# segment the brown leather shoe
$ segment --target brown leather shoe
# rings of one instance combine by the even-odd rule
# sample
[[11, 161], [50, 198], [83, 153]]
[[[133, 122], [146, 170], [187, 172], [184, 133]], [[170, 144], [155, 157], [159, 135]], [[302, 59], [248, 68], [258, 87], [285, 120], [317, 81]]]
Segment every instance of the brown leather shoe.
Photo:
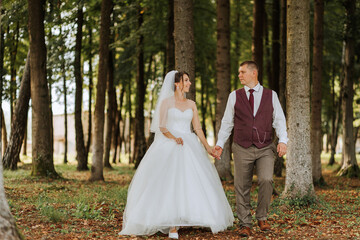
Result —
[[265, 220], [259, 220], [258, 223], [259, 226], [262, 231], [267, 231], [271, 229], [270, 224]]
[[251, 232], [250, 228], [245, 226], [243, 226], [243, 228], [242, 226], [239, 233], [241, 235], [239, 236], [246, 237], [250, 236]]

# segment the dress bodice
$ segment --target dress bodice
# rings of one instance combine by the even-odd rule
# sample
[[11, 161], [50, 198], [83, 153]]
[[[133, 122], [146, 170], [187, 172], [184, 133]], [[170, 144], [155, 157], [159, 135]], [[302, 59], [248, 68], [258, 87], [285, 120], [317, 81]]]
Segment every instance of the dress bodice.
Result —
[[175, 131], [185, 133], [191, 133], [191, 123], [193, 116], [193, 109], [189, 108], [183, 111], [175, 107], [172, 107], [168, 109], [167, 124], [167, 128], [171, 133], [171, 131]]

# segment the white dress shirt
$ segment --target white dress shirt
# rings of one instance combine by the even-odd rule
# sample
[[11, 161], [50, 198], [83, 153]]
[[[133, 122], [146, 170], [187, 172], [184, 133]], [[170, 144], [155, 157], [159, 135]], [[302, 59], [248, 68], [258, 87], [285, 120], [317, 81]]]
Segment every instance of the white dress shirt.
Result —
[[[221, 127], [218, 134], [218, 138], [217, 145], [223, 148], [225, 143], [230, 135], [234, 126], [234, 117], [235, 109], [234, 109], [236, 101], [236, 90], [231, 92], [229, 96], [223, 118], [222, 117]], [[279, 139], [279, 143], [281, 142], [287, 144], [288, 141], [286, 127], [286, 120], [280, 103], [277, 95], [275, 91], [272, 91], [273, 119], [272, 127], [275, 129], [276, 134]], [[262, 87], [259, 82], [254, 88], [253, 97], [254, 95], [254, 117], [257, 112], [260, 105], [261, 100], [263, 91], [263, 85]], [[250, 95], [250, 88], [244, 85], [245, 92], [248, 99]]]

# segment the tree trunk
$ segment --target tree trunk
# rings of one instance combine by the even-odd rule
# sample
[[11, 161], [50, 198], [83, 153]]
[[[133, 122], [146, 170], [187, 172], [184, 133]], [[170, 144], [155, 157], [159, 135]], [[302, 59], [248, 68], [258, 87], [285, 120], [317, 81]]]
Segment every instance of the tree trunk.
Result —
[[280, 54], [279, 85], [279, 100], [281, 104], [285, 114], [286, 114], [286, 65], [286, 61], [287, 55], [286, 57], [287, 41], [287, 21], [286, 23], [287, 15], [287, 0], [281, 0], [281, 13], [280, 34]]
[[[50, 125], [51, 145], [51, 151], [53, 154], [54, 144], [54, 132], [53, 121], [52, 102], [52, 82], [53, 84], [52, 75], [52, 69], [50, 66], [48, 70], [47, 68], [47, 79], [49, 90], [48, 89], [49, 95], [49, 99], [50, 119]], [[53, 1], [49, 1], [49, 9], [50, 21], [53, 20], [53, 10], [54, 8]], [[53, 41], [52, 31], [49, 31], [49, 42]], [[51, 55], [52, 50], [52, 46], [50, 43], [48, 47]], [[58, 5], [59, 4], [62, 2], [58, 1]], [[60, 10], [60, 5], [59, 8]]]
[[[331, 166], [335, 163], [335, 156], [337, 143], [339, 130], [340, 126], [341, 118], [341, 114], [342, 98], [340, 95], [336, 107], [334, 105], [334, 109], [336, 109], [336, 111], [333, 123], [332, 131], [331, 146], [331, 157], [330, 157], [328, 165]], [[335, 98], [335, 94], [334, 92], [334, 96]]]
[[81, 59], [82, 41], [83, 13], [83, 7], [82, 3], [79, 3], [77, 14], [77, 25], [76, 42], [75, 49], [74, 72], [76, 84], [75, 101], [75, 130], [76, 136], [77, 170], [80, 171], [84, 171], [89, 170], [87, 165], [88, 161], [87, 160], [87, 153], [85, 148], [84, 139], [82, 120], [82, 105], [83, 83], [82, 72]]
[[167, 36], [166, 55], [166, 72], [168, 72], [174, 69], [175, 69], [175, 51], [174, 32], [174, 1], [172, 0], [168, 0], [168, 23]]
[[[270, 52], [271, 51], [271, 47], [269, 41], [269, 23], [267, 11], [264, 11], [264, 17], [263, 15], [264, 24], [264, 28], [265, 46], [265, 53], [266, 69], [266, 73], [269, 86], [273, 86], [274, 85], [272, 77], [272, 65], [271, 58], [272, 56]], [[264, 74], [263, 75], [264, 77]]]
[[13, 120], [14, 111], [16, 99], [16, 88], [17, 90], [16, 81], [16, 59], [18, 50], [19, 36], [19, 21], [17, 21], [16, 24], [16, 29], [13, 36], [12, 41], [12, 46], [10, 57], [10, 120], [10, 124], [12, 124]]
[[27, 156], [27, 134], [28, 128], [27, 123], [28, 117], [27, 115], [25, 126], [26, 124], [25, 129], [25, 131], [23, 141], [23, 155], [26, 156]]
[[235, 20], [234, 27], [232, 31], [235, 31], [235, 37], [234, 42], [235, 40], [235, 46], [234, 50], [235, 58], [234, 64], [232, 68], [235, 74], [234, 73], [234, 77], [233, 81], [234, 81], [232, 90], [233, 89], [238, 89], [239, 84], [238, 71], [240, 63], [239, 62], [241, 55], [241, 34], [242, 34], [240, 26], [241, 4], [241, 2], [239, 1], [235, 1]]
[[190, 81], [192, 82], [189, 93], [187, 94], [187, 98], [195, 101], [195, 57], [194, 34], [193, 9], [193, 0], [174, 0], [174, 28], [175, 50], [175, 66], [176, 70], [182, 71], [186, 71], [189, 75]]
[[92, 97], [93, 83], [93, 79], [92, 60], [92, 49], [91, 51], [92, 43], [92, 33], [91, 24], [89, 24], [89, 44], [90, 48], [89, 55], [89, 100], [88, 120], [88, 134], [86, 148], [86, 161], [88, 161], [88, 154], [90, 150], [92, 134]]
[[[136, 83], [137, 81], [137, 96], [136, 101], [137, 99], [135, 118], [135, 134], [134, 145], [133, 160], [135, 163], [135, 168], [137, 168], [146, 152], [147, 147], [144, 130], [144, 123], [145, 125], [144, 116], [145, 89], [144, 74], [144, 45], [143, 41], [145, 37], [141, 34], [138, 41], [138, 45], [137, 68]], [[143, 15], [141, 12], [139, 16], [138, 23], [138, 27], [141, 28], [143, 21]], [[140, 12], [140, 8], [139, 11]]]
[[66, 77], [65, 58], [65, 41], [62, 43], [64, 44], [62, 48], [62, 67], [61, 65], [62, 70], [63, 82], [64, 100], [64, 135], [65, 139], [64, 146], [65, 144], [64, 153], [64, 159], [63, 163], [66, 164], [67, 164], [68, 160], [67, 161], [68, 143], [68, 133], [67, 114], [67, 90]]
[[[280, 26], [280, 39], [279, 62], [279, 76], [278, 74], [279, 80], [279, 100], [281, 104], [285, 114], [286, 114], [286, 57], [286, 33], [287, 29], [286, 24], [286, 0], [281, 0], [281, 14], [280, 19], [281, 17]], [[276, 153], [274, 168], [274, 173], [277, 177], [281, 177], [282, 173], [282, 169], [284, 168], [284, 157], [279, 157]], [[277, 65], [276, 60], [273, 60], [273, 77], [276, 82], [276, 69]], [[273, 55], [276, 50], [274, 48], [274, 42], [273, 45]], [[273, 34], [276, 34], [276, 30], [273, 28]], [[273, 18], [276, 17], [274, 12]], [[274, 23], [275, 19], [273, 19], [273, 24]], [[276, 5], [276, 2], [273, 4]]]
[[287, 36], [288, 34], [287, 48], [287, 110], [289, 142], [288, 145], [285, 188], [282, 196], [292, 198], [310, 196], [315, 195], [312, 177], [311, 160], [310, 131], [310, 78], [309, 73], [310, 69], [309, 64], [310, 60], [309, 37], [309, 21], [310, 17], [309, 0], [300, 1], [294, 0], [289, 0], [287, 6]]
[[321, 92], [322, 79], [323, 49], [323, 29], [324, 7], [324, 0], [315, 0], [314, 23], [314, 31], [313, 54], [313, 73], [312, 81], [311, 114], [311, 132], [312, 162], [312, 173], [314, 184], [323, 184], [324, 180], [322, 176], [321, 159], [322, 144], [321, 121], [322, 90]]
[[32, 160], [33, 162], [31, 175], [36, 176], [59, 177], [54, 168], [51, 134], [50, 118], [49, 97], [46, 75], [46, 52], [44, 28], [44, 17], [45, 1], [28, 0], [29, 24], [30, 46], [30, 75], [31, 87], [32, 109]]
[[120, 103], [119, 110], [116, 111], [117, 116], [116, 119], [116, 125], [115, 136], [114, 141], [115, 139], [114, 146], [114, 150], [113, 163], [116, 163], [117, 153], [117, 149], [119, 145], [119, 157], [121, 154], [121, 146], [122, 142], [120, 130], [122, 133], [120, 126], [121, 122], [123, 121], [121, 111], [123, 106], [125, 91], [125, 86], [122, 86], [121, 92], [120, 95]]
[[252, 43], [252, 57], [254, 61], [258, 64], [259, 70], [258, 79], [261, 84], [262, 84], [263, 68], [263, 22], [264, 24], [263, 18], [265, 14], [265, 0], [254, 0], [253, 15], [253, 22]]
[[100, 41], [99, 60], [98, 78], [97, 87], [97, 93], [95, 107], [95, 116], [94, 137], [93, 148], [92, 150], [93, 154], [91, 172], [90, 181], [104, 180], [103, 173], [103, 163], [104, 141], [104, 115], [105, 97], [107, 77], [108, 72], [109, 56], [110, 33], [111, 19], [111, 13], [113, 8], [113, 4], [112, 0], [102, 0], [101, 11]]
[[13, 121], [11, 125], [11, 134], [9, 144], [5, 152], [3, 160], [4, 168], [13, 170], [17, 170], [17, 163], [19, 160], [19, 155], [21, 150], [21, 146], [23, 142], [23, 139], [25, 134], [27, 122], [27, 118], [29, 106], [30, 94], [30, 54], [28, 53], [27, 59], [21, 83], [19, 95], [15, 108]]
[[343, 149], [342, 153], [343, 157], [343, 163], [341, 168], [337, 175], [339, 176], [354, 177], [360, 177], [360, 170], [356, 160], [355, 151], [354, 137], [353, 116], [353, 108], [354, 90], [353, 86], [354, 78], [355, 44], [355, 34], [354, 29], [356, 28], [355, 15], [356, 4], [356, 0], [346, 0], [345, 5], [347, 16], [346, 24], [345, 41], [345, 71], [344, 82], [342, 86], [342, 95], [343, 99], [342, 104], [343, 140]]
[[277, 92], [278, 96], [279, 95], [280, 73], [280, 20], [280, 0], [273, 0], [272, 19], [272, 72], [272, 81], [273, 85], [270, 86], [271, 89]]
[[0, 111], [2, 112], [1, 116], [3, 124], [2, 127], [2, 136], [1, 134], [2, 142], [2, 147], [3, 149], [7, 149], [8, 144], [7, 137], [7, 131], [5, 121], [4, 114], [3, 110]]
[[[2, 146], [1, 136], [0, 138], [0, 239], [12, 240], [16, 240], [21, 239], [21, 235], [16, 227], [16, 222], [11, 213], [5, 194], [4, 184], [3, 177], [3, 168], [2, 164], [3, 160], [1, 156], [2, 150], [1, 144]], [[3, 41], [2, 22], [0, 17], [0, 20], [0, 60], [0, 115], [4, 115], [1, 107], [2, 103], [2, 99], [3, 77], [2, 79], [3, 71], [2, 73], [3, 67], [3, 58], [4, 54], [3, 49]], [[0, 137], [2, 134], [2, 127], [4, 123], [0, 117]], [[2, 0], [0, 0], [0, 13], [2, 13]]]
[[[230, 93], [231, 78], [230, 69], [230, 0], [217, 0], [217, 39], [216, 72], [217, 87], [216, 104], [216, 133], [220, 131], [221, 122], [226, 106], [228, 97]], [[232, 180], [233, 176], [231, 172], [231, 158], [230, 137], [225, 144], [224, 149], [222, 155], [220, 159], [215, 159], [215, 166], [218, 172], [219, 176], [222, 180]]]
[[107, 83], [108, 103], [107, 116], [106, 114], [107, 119], [106, 124], [105, 147], [104, 162], [104, 167], [108, 168], [112, 168], [111, 164], [110, 163], [110, 153], [114, 127], [116, 109], [116, 95], [114, 83], [114, 70], [113, 55], [111, 50], [109, 53], [108, 76]]

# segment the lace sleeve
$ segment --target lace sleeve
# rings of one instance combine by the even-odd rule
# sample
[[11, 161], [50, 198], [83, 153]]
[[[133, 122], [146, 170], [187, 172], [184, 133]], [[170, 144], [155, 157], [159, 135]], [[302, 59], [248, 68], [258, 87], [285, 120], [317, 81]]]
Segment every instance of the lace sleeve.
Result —
[[192, 101], [193, 116], [192, 123], [194, 131], [196, 132], [200, 130], [202, 130], [201, 123], [200, 125], [199, 115], [197, 110], [196, 103]]

